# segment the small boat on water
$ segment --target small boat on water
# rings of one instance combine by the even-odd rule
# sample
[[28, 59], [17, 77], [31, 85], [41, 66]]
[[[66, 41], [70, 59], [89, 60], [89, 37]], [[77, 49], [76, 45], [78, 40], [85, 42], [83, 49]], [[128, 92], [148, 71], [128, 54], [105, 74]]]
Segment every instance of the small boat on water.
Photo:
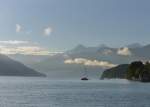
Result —
[[89, 80], [87, 74], [87, 70], [84, 66], [84, 74], [82, 78], [80, 79], [85, 81]]
[[86, 77], [82, 77], [81, 80], [90, 80]]

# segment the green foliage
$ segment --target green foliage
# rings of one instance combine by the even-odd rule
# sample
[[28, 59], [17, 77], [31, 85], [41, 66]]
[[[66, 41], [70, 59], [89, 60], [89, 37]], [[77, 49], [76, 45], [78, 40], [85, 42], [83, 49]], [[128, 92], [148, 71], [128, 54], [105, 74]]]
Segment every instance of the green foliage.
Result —
[[132, 63], [128, 65], [129, 64], [123, 64], [116, 67], [114, 67], [103, 72], [102, 77], [101, 75], [101, 79], [108, 78], [122, 78], [130, 80], [135, 80], [145, 82], [150, 82], [150, 63], [148, 62], [147, 61], [144, 65], [143, 62], [139, 61], [135, 61], [133, 62]]
[[130, 80], [139, 80], [145, 82], [150, 81], [150, 63], [148, 62], [147, 61], [144, 65], [141, 61], [134, 61], [136, 62], [132, 62], [129, 66], [126, 73], [126, 78]]
[[145, 65], [145, 69], [147, 69], [150, 73], [150, 63], [148, 62], [146, 62]]
[[134, 79], [132, 78], [138, 79], [139, 77], [140, 72], [141, 73], [144, 68], [144, 64], [140, 61], [134, 61], [136, 62], [132, 62], [129, 66], [127, 70], [126, 78], [130, 80]]

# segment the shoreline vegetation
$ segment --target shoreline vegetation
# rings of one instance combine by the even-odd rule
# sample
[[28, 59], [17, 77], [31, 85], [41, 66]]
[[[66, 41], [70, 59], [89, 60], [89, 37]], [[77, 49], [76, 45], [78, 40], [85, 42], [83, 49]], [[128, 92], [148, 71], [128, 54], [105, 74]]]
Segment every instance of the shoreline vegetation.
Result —
[[135, 61], [130, 64], [123, 64], [119, 65], [116, 67], [111, 68], [106, 70], [102, 73], [102, 75], [100, 79], [106, 79], [104, 78], [110, 79], [114, 79], [116, 78], [121, 79], [125, 79], [133, 81], [148, 82], [150, 82], [150, 63], [148, 61], [145, 63], [144, 63], [141, 61]]

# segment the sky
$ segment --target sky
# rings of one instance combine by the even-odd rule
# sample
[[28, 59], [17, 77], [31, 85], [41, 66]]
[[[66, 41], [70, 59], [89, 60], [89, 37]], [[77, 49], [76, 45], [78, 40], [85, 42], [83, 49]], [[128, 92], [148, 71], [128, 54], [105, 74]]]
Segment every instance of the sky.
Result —
[[114, 47], [118, 47], [126, 45], [133, 43], [149, 44], [150, 38], [150, 5], [149, 7], [150, 1], [148, 0], [0, 0], [0, 53], [14, 53], [37, 54], [48, 54], [52, 52], [61, 52], [65, 50], [70, 49], [79, 44], [82, 44], [88, 46], [94, 46], [98, 45], [103, 44]]

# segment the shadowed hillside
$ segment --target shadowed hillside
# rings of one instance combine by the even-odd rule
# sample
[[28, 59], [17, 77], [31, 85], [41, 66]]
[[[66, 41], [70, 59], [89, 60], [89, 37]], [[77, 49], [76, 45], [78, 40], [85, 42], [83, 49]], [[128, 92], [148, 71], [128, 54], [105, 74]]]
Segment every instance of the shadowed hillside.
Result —
[[108, 78], [109, 79], [113, 78], [117, 78], [124, 79], [126, 75], [127, 70], [129, 65], [127, 64], [123, 64], [118, 66], [104, 71], [101, 77], [101, 79]]
[[15, 61], [4, 55], [1, 55], [0, 53], [0, 76], [45, 76], [45, 75], [34, 70], [27, 67], [23, 64], [19, 62]]

